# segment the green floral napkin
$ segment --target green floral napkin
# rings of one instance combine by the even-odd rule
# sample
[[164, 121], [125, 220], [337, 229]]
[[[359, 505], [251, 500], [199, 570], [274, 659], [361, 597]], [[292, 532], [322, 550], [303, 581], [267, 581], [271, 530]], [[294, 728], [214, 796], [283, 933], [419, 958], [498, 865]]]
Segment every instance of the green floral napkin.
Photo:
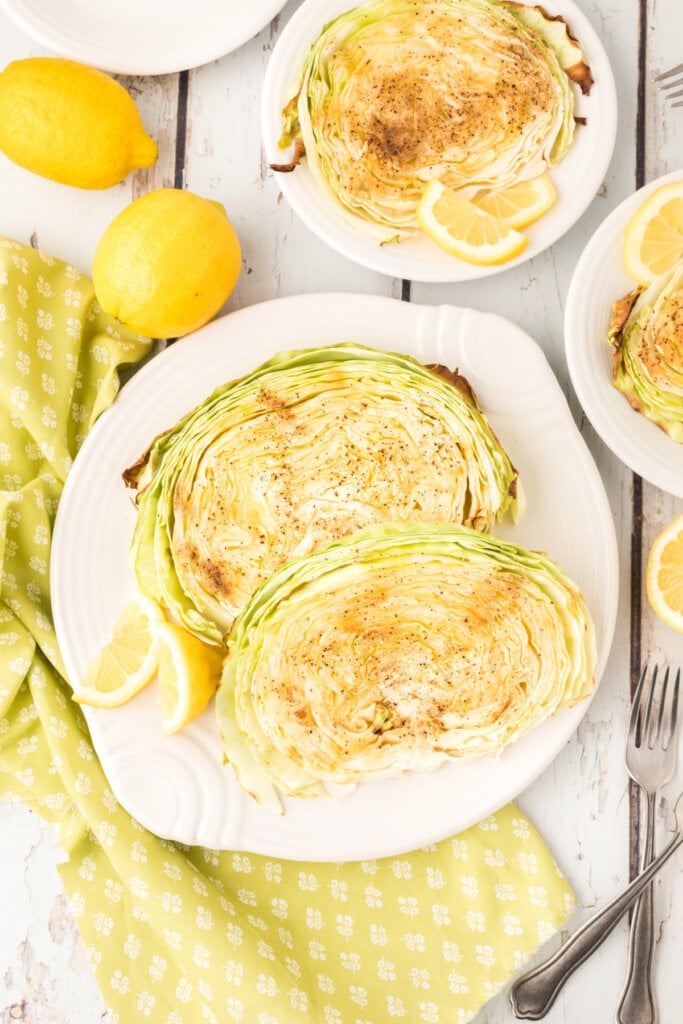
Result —
[[512, 805], [456, 837], [406, 855], [355, 863], [300, 863], [247, 854], [186, 847], [159, 839], [143, 829], [116, 801], [91, 745], [81, 710], [70, 699], [51, 619], [48, 572], [52, 526], [64, 479], [89, 427], [117, 393], [119, 367], [145, 357], [150, 343], [131, 335], [97, 309], [91, 281], [66, 264], [10, 240], [0, 240], [0, 791], [5, 798], [19, 798], [58, 827], [67, 859], [59, 869], [112, 1021], [146, 1020], [158, 1024], [196, 1024], [201, 1021], [264, 1024], [382, 1024], [393, 1019], [411, 1024], [457, 1024], [468, 1020], [564, 922], [574, 906], [573, 896], [536, 832]]

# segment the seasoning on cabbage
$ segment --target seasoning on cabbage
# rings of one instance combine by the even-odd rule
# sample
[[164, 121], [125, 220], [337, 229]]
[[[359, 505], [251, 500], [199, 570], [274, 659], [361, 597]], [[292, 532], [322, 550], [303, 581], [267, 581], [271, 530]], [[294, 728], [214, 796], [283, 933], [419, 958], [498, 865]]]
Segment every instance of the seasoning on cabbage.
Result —
[[683, 443], [683, 259], [669, 271], [656, 279], [646, 288], [638, 287], [613, 305], [608, 340], [615, 349], [613, 369], [613, 383], [626, 397], [633, 408], [656, 424], [678, 443]]
[[488, 530], [508, 513], [514, 517], [520, 509], [516, 470], [491, 429], [465, 379], [443, 368], [429, 369], [411, 358], [353, 344], [282, 352], [246, 376], [223, 385], [169, 431], [156, 439], [142, 459], [123, 476], [137, 491], [138, 515], [130, 556], [140, 589], [165, 607], [178, 622], [204, 639], [221, 643], [256, 588], [286, 562], [371, 524], [386, 521], [428, 520], [461, 522], [480, 530]]
[[592, 692], [596, 655], [594, 628], [581, 592], [549, 557], [455, 524], [380, 524], [286, 565], [256, 592], [236, 623], [217, 696], [216, 711], [225, 752], [242, 787], [264, 806], [281, 811], [280, 795], [322, 796], [328, 786], [346, 786], [408, 770], [429, 771], [452, 759], [494, 754], [560, 709], [571, 706]]
[[542, 7], [492, 0], [376, 0], [344, 12], [325, 26], [308, 51], [296, 92], [283, 111], [285, 125], [280, 147], [296, 146], [291, 162], [271, 165], [277, 170], [293, 170], [304, 153], [311, 173], [358, 227], [384, 241], [417, 231], [416, 207], [428, 183], [435, 178], [469, 198], [481, 189], [498, 189], [540, 174], [563, 158], [572, 144], [575, 122], [574, 81], [587, 93], [593, 81], [580, 47], [561, 18], [549, 15]]

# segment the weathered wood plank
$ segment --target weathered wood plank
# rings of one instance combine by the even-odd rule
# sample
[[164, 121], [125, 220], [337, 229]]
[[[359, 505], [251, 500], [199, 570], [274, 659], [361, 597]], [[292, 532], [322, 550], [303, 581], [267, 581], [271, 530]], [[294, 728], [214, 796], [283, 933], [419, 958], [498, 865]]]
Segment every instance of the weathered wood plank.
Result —
[[[0, 1009], [3, 1023], [20, 1019], [29, 1024], [85, 1024], [102, 1021], [105, 1008], [55, 867], [61, 858], [56, 832], [25, 806], [0, 804], [0, 859], [3, 880], [2, 923], [0, 931]], [[152, 79], [121, 79], [137, 101], [145, 127], [159, 143], [159, 160], [154, 167], [128, 177], [125, 182], [107, 191], [86, 192], [47, 181], [16, 167], [0, 153], [0, 234], [41, 248], [89, 272], [96, 242], [109, 221], [132, 199], [150, 189], [174, 184], [178, 76], [170, 75]], [[0, 68], [13, 59], [47, 53], [17, 31], [5, 17], [0, 14]]]
[[[641, 89], [644, 108], [643, 173], [646, 182], [683, 166], [683, 108], [674, 108], [654, 80], [655, 75], [681, 62], [681, 33], [671, 30], [680, 16], [680, 4], [675, 0], [643, 0], [647, 21], [644, 54], [645, 61]], [[666, 868], [656, 883], [654, 900], [657, 939], [654, 973], [662, 1020], [674, 1020], [680, 1013], [683, 982], [680, 976], [680, 960], [683, 940], [680, 909], [683, 898], [683, 875], [677, 860]], [[683, 513], [683, 500], [675, 498], [644, 482], [642, 490], [642, 526], [641, 579], [643, 615], [640, 644], [644, 657], [683, 666], [683, 637], [659, 621], [651, 612], [644, 592], [647, 558], [653, 539], [674, 517]], [[676, 780], [664, 789], [657, 808], [656, 842], [662, 846], [672, 825], [673, 806], [681, 786], [679, 769]]]
[[[578, 223], [553, 247], [529, 263], [478, 282], [459, 285], [412, 285], [414, 301], [461, 303], [497, 312], [517, 322], [541, 345], [567, 397], [575, 419], [601, 473], [611, 505], [620, 542], [620, 604], [613, 648], [602, 683], [575, 737], [541, 777], [517, 800], [550, 843], [558, 862], [574, 886], [580, 906], [570, 923], [573, 930], [627, 882], [629, 873], [629, 824], [628, 778], [624, 761], [624, 741], [629, 711], [630, 573], [628, 542], [631, 531], [632, 476], [598, 438], [573, 393], [566, 365], [563, 334], [564, 301], [576, 262], [596, 228], [635, 186], [636, 77], [638, 32], [637, 13], [630, 4], [615, 11], [602, 2], [580, 2], [581, 7], [602, 39], [614, 70], [619, 100], [619, 131], [615, 154], [601, 190]], [[611, 1020], [624, 977], [627, 926], [624, 922], [598, 954], [582, 966], [580, 974], [570, 981], [547, 1016], [547, 1021]], [[502, 1024], [512, 1019], [506, 991], [491, 1002], [477, 1018], [478, 1024]], [[549, 948], [560, 945], [556, 938]], [[537, 960], [548, 955], [547, 948]]]
[[55, 866], [63, 857], [58, 848], [56, 830], [46, 824], [23, 804], [0, 804], [0, 870], [2, 874], [2, 928], [0, 932], [0, 1020], [5, 1024], [21, 1021], [25, 1024], [87, 1024], [103, 1021], [104, 1005]]
[[245, 268], [227, 305], [228, 310], [285, 295], [325, 291], [368, 292], [401, 297], [401, 282], [367, 270], [331, 250], [302, 224], [281, 195], [276, 175], [268, 168], [262, 147], [260, 117], [261, 88], [266, 65], [278, 35], [299, 4], [290, 1], [272, 25], [234, 53], [191, 72], [187, 114], [186, 187], [223, 202], [241, 240]]

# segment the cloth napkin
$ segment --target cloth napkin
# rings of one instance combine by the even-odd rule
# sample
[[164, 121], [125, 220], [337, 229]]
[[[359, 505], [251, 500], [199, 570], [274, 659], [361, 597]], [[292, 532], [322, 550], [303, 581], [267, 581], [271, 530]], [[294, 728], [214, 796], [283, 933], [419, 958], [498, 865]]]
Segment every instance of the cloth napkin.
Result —
[[464, 1024], [568, 918], [575, 900], [539, 835], [512, 804], [457, 836], [406, 855], [351, 863], [301, 863], [237, 852], [221, 852], [168, 842], [147, 832], [117, 803], [90, 742], [87, 727], [64, 676], [50, 611], [49, 564], [52, 526], [64, 480], [89, 427], [116, 395], [120, 367], [147, 356], [150, 343], [131, 334], [98, 310], [90, 280], [65, 263], [9, 239], [0, 242], [0, 794], [22, 800], [58, 829], [66, 859], [58, 868], [112, 1021], [146, 1020], [158, 1024], [197, 1024], [202, 1021], [264, 1024], [385, 1024], [389, 1019], [414, 1024]]

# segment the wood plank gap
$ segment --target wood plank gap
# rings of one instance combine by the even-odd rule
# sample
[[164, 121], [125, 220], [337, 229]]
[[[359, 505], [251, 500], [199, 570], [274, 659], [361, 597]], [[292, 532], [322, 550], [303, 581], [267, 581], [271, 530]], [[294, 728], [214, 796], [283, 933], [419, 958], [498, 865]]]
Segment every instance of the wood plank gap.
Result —
[[637, 190], [646, 183], [646, 117], [647, 95], [647, 26], [648, 0], [639, 0], [639, 29], [637, 53], [638, 76], [637, 81], [637, 102], [635, 136], [636, 165], [635, 170], [635, 185]]
[[[185, 167], [187, 132], [187, 125], [189, 82], [189, 70], [184, 70], [178, 74], [178, 92], [176, 122], [174, 176], [174, 188], [181, 189], [185, 188]], [[171, 338], [165, 340], [164, 347], [172, 345], [177, 339]]]
[[[632, 701], [642, 670], [642, 639], [641, 632], [642, 608], [643, 484], [642, 479], [634, 473], [633, 479], [631, 544], [630, 548], [631, 570], [630, 655], [630, 693]], [[640, 787], [632, 780], [629, 786], [629, 817], [630, 821], [629, 868], [630, 879], [633, 879], [640, 871], [641, 832], [644, 824], [641, 817], [641, 800]]]
[[185, 165], [187, 134], [187, 125], [189, 82], [189, 70], [179, 72], [178, 83], [177, 121], [176, 127], [175, 150], [174, 179], [174, 187], [180, 189], [185, 188]]
[[[632, 499], [632, 524], [630, 554], [631, 569], [630, 660], [630, 694], [632, 700], [642, 669], [642, 643], [641, 628], [642, 606], [643, 481], [634, 473]], [[645, 184], [646, 164], [647, 44], [648, 0], [639, 0], [637, 59], [637, 101], [635, 135], [635, 185], [637, 190]], [[631, 880], [638, 874], [640, 866], [640, 851], [643, 825], [641, 813], [640, 787], [632, 780], [629, 785], [629, 872]]]

